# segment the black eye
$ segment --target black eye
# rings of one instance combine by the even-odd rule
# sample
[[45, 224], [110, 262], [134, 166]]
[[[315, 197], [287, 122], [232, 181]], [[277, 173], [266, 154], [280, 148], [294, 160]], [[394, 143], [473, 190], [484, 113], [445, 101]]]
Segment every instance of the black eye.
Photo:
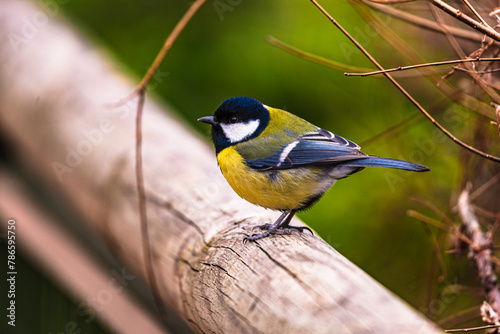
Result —
[[229, 120], [229, 122], [230, 124], [234, 124], [239, 122], [239, 118], [235, 116], [232, 116]]

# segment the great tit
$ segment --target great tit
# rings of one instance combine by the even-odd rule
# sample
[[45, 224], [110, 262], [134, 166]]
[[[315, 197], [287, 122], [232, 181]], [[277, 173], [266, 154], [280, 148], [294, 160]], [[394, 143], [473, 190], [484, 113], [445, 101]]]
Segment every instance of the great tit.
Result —
[[233, 97], [223, 102], [212, 116], [202, 117], [197, 120], [211, 125], [211, 135], [215, 148], [218, 163], [225, 178], [234, 191], [242, 198], [258, 206], [284, 212], [275, 223], [259, 226], [265, 232], [247, 237], [243, 241], [253, 241], [275, 234], [290, 234], [292, 230], [302, 231], [309, 228], [288, 225], [296, 212], [309, 208], [338, 180], [372, 166], [393, 168], [420, 172], [430, 170], [427, 167], [410, 162], [367, 155], [360, 151], [360, 146], [346, 139], [314, 125], [299, 117], [285, 111], [267, 106], [255, 99], [248, 97]]

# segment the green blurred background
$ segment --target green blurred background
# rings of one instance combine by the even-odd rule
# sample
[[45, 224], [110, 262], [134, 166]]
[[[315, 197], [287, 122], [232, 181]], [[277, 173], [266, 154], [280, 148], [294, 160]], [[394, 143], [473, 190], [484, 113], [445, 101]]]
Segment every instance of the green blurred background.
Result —
[[[253, 97], [268, 105], [288, 110], [322, 127], [362, 145], [363, 151], [370, 154], [414, 161], [429, 166], [432, 172], [411, 174], [378, 168], [368, 169], [336, 184], [316, 206], [299, 216], [325, 240], [378, 281], [435, 321], [481, 302], [478, 293], [460, 287], [473, 279], [473, 269], [465, 260], [445, 257], [448, 274], [444, 280], [437, 280], [441, 270], [437, 266], [431, 240], [435, 238], [446, 242], [442, 248], [450, 247], [449, 240], [435, 229], [427, 227], [406, 215], [408, 208], [436, 217], [431, 211], [410, 198], [424, 199], [449, 214], [450, 202], [461, 188], [460, 148], [449, 140], [436, 135], [435, 129], [408, 100], [383, 78], [345, 77], [343, 72], [309, 62], [289, 54], [267, 42], [266, 37], [272, 36], [301, 49], [347, 64], [373, 68], [365, 58], [309, 1], [223, 0], [208, 0], [182, 33], [151, 83], [148, 97], [158, 99], [177, 111], [179, 117], [209, 142], [208, 127], [195, 121], [198, 117], [212, 114], [221, 102], [230, 97], [243, 95]], [[123, 64], [123, 71], [138, 82], [163, 44], [164, 40], [192, 1], [154, 0], [139, 1], [125, 0], [88, 0], [84, 1], [60, 1], [55, 17], [70, 23], [101, 47], [106, 55]], [[389, 44], [382, 40], [347, 1], [323, 1], [327, 10], [371, 52], [386, 67], [406, 64]], [[402, 83], [451, 130], [458, 136], [467, 135], [462, 124], [474, 120], [475, 116], [459, 107], [451, 106], [434, 92], [428, 82], [405, 78]], [[449, 51], [441, 48], [438, 42], [427, 41], [418, 51], [435, 61], [450, 58]], [[406, 26], [401, 25], [416, 43], [420, 38]], [[393, 131], [386, 131], [402, 122], [403, 126]], [[399, 26], [399, 22], [388, 19], [389, 24]]]

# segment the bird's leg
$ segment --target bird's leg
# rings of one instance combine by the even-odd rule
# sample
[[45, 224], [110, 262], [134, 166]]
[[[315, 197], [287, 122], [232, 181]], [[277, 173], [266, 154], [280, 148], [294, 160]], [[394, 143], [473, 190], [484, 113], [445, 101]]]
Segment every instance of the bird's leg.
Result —
[[276, 231], [279, 226], [283, 223], [286, 218], [287, 220], [289, 215], [293, 216], [294, 212], [292, 214], [292, 210], [286, 210], [272, 225], [268, 224], [263, 225], [259, 226], [259, 228], [264, 229], [268, 230], [267, 231], [257, 234], [253, 234], [252, 236], [246, 237], [243, 240], [244, 242], [249, 241], [254, 241], [259, 239], [264, 238]]
[[279, 230], [274, 233], [275, 234], [290, 234], [292, 230], [297, 230], [300, 232], [304, 232], [302, 231], [307, 230], [313, 235], [313, 234], [312, 230], [308, 227], [304, 226], [293, 226], [289, 225], [290, 222], [294, 215], [296, 211], [291, 209], [291, 213], [278, 227]]
[[244, 238], [244, 241], [253, 241], [264, 238], [272, 234], [280, 234], [278, 235], [287, 234], [291, 234], [291, 230], [297, 230], [301, 232], [305, 229], [310, 231], [312, 234], [312, 232], [308, 227], [298, 226], [290, 226], [289, 224], [291, 220], [296, 212], [295, 210], [286, 210], [272, 225], [268, 224], [263, 225], [258, 228], [267, 230], [265, 232], [247, 237]]
[[291, 210], [287, 210], [282, 213], [282, 215], [272, 224], [266, 224], [255, 226], [254, 229], [269, 230], [276, 230], [284, 221], [284, 220]]

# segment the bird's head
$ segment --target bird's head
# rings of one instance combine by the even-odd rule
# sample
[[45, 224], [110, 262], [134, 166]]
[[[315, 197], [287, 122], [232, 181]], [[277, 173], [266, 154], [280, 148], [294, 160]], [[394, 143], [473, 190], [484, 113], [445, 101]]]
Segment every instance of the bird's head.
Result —
[[228, 147], [251, 139], [259, 136], [269, 123], [270, 116], [269, 111], [260, 101], [247, 97], [233, 97], [223, 102], [215, 112], [213, 116], [208, 116], [197, 119], [198, 121], [212, 125], [211, 134], [217, 153]]

